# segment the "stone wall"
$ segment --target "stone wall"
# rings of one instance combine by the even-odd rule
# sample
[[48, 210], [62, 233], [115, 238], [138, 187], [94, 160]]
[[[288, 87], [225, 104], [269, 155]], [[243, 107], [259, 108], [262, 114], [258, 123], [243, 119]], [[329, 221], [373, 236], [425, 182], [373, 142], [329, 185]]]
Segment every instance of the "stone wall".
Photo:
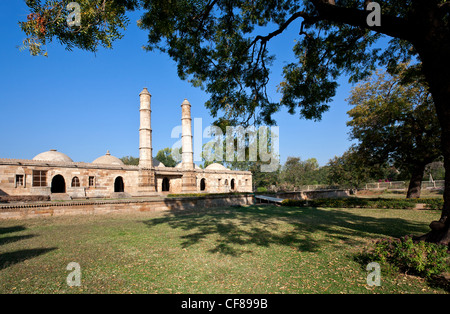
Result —
[[203, 197], [183, 197], [169, 198], [157, 197], [150, 199], [103, 200], [93, 200], [58, 202], [49, 202], [25, 204], [0, 204], [0, 219], [16, 219], [42, 217], [88, 214], [102, 214], [118, 212], [122, 213], [150, 211], [150, 212], [192, 210], [203, 208], [220, 207], [239, 205], [250, 205], [254, 202], [252, 194], [243, 194], [241, 195], [227, 195], [223, 196], [207, 195]]
[[315, 190], [305, 191], [283, 192], [276, 193], [276, 197], [290, 199], [308, 200], [309, 199], [331, 198], [348, 197], [351, 195], [351, 190], [347, 190], [343, 189], [341, 190], [337, 189], [331, 190]]
[[[58, 175], [63, 176], [65, 188], [65, 194], [72, 199], [116, 197], [114, 185], [117, 178], [122, 177], [125, 195], [132, 196], [139, 196], [139, 170], [138, 166], [114, 165], [103, 165], [88, 163], [47, 162], [27, 160], [0, 159], [0, 195], [15, 196], [22, 195], [26, 196], [33, 195], [54, 195], [51, 190], [53, 178]], [[214, 193], [237, 192], [252, 192], [252, 177], [251, 172], [243, 171], [215, 171], [200, 169], [193, 170], [195, 180], [196, 192]], [[154, 168], [157, 194], [165, 194], [162, 190], [162, 183], [165, 177], [169, 182], [170, 189], [166, 193], [182, 193], [182, 179], [185, 171], [179, 168], [161, 167]], [[33, 170], [41, 170], [46, 171], [46, 186], [33, 186]], [[73, 186], [72, 182], [76, 176], [81, 186]], [[17, 176], [22, 176], [24, 182], [18, 182]], [[202, 179], [206, 188], [202, 191]]]

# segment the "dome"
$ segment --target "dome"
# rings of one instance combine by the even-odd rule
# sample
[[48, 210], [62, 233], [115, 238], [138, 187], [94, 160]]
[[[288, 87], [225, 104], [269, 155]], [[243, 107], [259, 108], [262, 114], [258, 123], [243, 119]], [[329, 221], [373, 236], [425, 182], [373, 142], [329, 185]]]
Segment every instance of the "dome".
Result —
[[156, 159], [152, 159], [154, 160], [152, 162], [154, 167], [165, 167], [165, 165], [161, 162]]
[[39, 161], [43, 161], [62, 162], [73, 162], [73, 160], [69, 157], [63, 153], [59, 152], [55, 149], [51, 149], [51, 150], [41, 153], [35, 156], [32, 160]]
[[97, 164], [118, 165], [124, 165], [124, 163], [118, 158], [114, 156], [113, 156], [107, 151], [106, 155], [100, 157], [94, 160], [92, 163]]
[[229, 169], [222, 165], [217, 163], [212, 163], [214, 164], [211, 164], [204, 169], [207, 170], [219, 170], [217, 171], [229, 170]]

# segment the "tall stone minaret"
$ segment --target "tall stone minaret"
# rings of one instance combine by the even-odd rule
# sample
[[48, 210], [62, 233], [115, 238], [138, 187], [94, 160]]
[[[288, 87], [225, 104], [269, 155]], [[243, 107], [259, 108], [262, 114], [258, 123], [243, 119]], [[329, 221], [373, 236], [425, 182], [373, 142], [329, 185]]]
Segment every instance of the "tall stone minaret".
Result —
[[152, 141], [151, 118], [151, 96], [146, 87], [144, 88], [140, 94], [140, 117], [139, 140], [139, 193], [145, 195], [156, 191], [155, 175], [152, 160]]
[[145, 87], [140, 94], [140, 117], [139, 140], [139, 167], [141, 168], [148, 169], [152, 168], [152, 141], [151, 118], [151, 95]]
[[187, 170], [194, 170], [193, 157], [192, 131], [191, 120], [192, 122], [191, 115], [191, 106], [188, 100], [186, 98], [181, 105], [182, 111], [182, 116], [181, 121], [182, 119], [182, 169]]
[[197, 191], [196, 178], [194, 170], [193, 155], [192, 133], [191, 118], [191, 106], [188, 100], [186, 98], [181, 105], [182, 111], [182, 167], [183, 171], [182, 184], [182, 192], [192, 192]]

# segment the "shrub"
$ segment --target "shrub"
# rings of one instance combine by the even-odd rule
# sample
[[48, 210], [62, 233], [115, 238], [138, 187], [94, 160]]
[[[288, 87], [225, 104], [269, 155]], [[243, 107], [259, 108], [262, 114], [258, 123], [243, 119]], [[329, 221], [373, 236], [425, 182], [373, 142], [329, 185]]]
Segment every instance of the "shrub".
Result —
[[388, 208], [407, 209], [415, 207], [415, 203], [407, 200], [387, 199], [371, 199], [351, 197], [349, 198], [341, 198], [319, 199], [309, 200], [307, 201], [303, 200], [299, 200], [287, 199], [282, 201], [282, 206], [305, 206], [318, 207], [341, 208], [353, 208], [357, 207], [368, 208]]
[[427, 278], [430, 278], [443, 272], [450, 269], [447, 250], [447, 246], [422, 241], [414, 242], [411, 237], [407, 236], [399, 239], [382, 239], [375, 242], [374, 247], [369, 250], [364, 259], [370, 261], [378, 262], [388, 269], [393, 269]]
[[424, 199], [424, 203], [426, 204], [425, 208], [427, 209], [438, 210], [442, 209], [444, 204], [444, 200], [439, 198], [435, 198], [433, 199]]

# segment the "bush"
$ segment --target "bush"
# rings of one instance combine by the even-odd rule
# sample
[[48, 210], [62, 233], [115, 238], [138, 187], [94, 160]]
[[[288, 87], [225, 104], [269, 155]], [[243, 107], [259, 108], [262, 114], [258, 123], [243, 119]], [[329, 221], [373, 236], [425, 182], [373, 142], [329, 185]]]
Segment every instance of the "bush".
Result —
[[426, 209], [436, 210], [440, 210], [442, 209], [444, 204], [444, 200], [440, 198], [436, 198], [432, 199], [423, 199], [423, 203], [427, 204], [426, 205]]
[[365, 208], [388, 208], [407, 209], [415, 207], [415, 203], [407, 200], [387, 199], [371, 199], [351, 197], [349, 198], [335, 198], [325, 199], [303, 200], [299, 200], [287, 199], [282, 201], [282, 206], [305, 206], [318, 207], [341, 208], [354, 208], [358, 207]]
[[447, 252], [447, 246], [422, 241], [414, 242], [411, 237], [407, 236], [400, 239], [382, 239], [375, 242], [374, 247], [369, 249], [364, 258], [367, 261], [371, 261], [380, 263], [382, 269], [396, 270], [411, 274], [417, 275], [426, 278], [430, 278], [450, 269], [449, 262], [449, 256]]

